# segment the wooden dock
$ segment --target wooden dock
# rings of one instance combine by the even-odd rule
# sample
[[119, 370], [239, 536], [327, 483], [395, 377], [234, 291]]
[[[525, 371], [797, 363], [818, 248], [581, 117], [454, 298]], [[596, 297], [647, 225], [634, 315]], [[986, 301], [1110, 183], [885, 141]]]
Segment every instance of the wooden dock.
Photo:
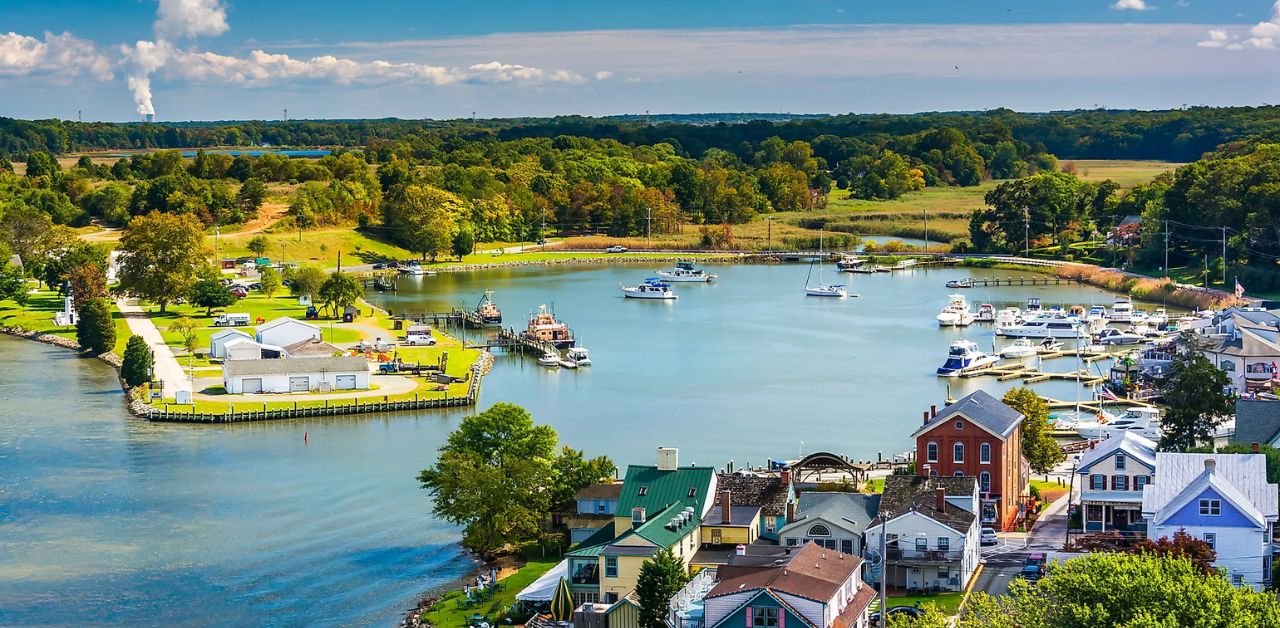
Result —
[[976, 278], [968, 278], [961, 280], [969, 285], [960, 287], [1015, 286], [1066, 285], [1080, 283], [1079, 279], [1050, 276], [1034, 277]]
[[539, 355], [550, 353], [560, 354], [560, 348], [551, 342], [533, 339], [526, 337], [512, 328], [506, 328], [499, 331], [497, 335], [483, 343], [469, 344], [466, 348], [488, 349], [501, 348], [509, 351], [532, 352]]
[[1004, 366], [995, 366], [985, 369], [962, 374], [966, 378], [995, 376], [998, 381], [1006, 381], [1016, 379], [1021, 379], [1027, 384], [1039, 383], [1052, 380], [1077, 380], [1083, 385], [1095, 385], [1105, 382], [1107, 378], [1084, 369], [1066, 372], [1049, 372], [1043, 371], [1039, 368], [1021, 364]]

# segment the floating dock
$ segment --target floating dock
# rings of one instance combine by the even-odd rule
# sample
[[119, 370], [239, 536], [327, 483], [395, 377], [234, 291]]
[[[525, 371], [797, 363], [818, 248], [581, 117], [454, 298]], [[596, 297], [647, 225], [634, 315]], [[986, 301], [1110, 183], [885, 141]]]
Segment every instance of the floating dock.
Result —
[[1063, 285], [1081, 283], [1079, 279], [1053, 276], [1043, 277], [1036, 277], [977, 278], [968, 278], [960, 280], [968, 285], [956, 287], [1018, 286]]

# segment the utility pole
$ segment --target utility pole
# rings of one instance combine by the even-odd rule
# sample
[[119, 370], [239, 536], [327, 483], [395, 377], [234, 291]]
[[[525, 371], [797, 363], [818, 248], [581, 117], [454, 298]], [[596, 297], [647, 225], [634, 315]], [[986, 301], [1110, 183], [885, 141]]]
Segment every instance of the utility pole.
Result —
[[337, 273], [341, 275], [341, 250], [339, 249], [337, 253]]
[[880, 564], [881, 568], [880, 577], [879, 595], [881, 603], [879, 627], [884, 628], [887, 624], [887, 573], [888, 569], [887, 560], [887, 523], [893, 513], [882, 510], [879, 514], [881, 520], [880, 533]]
[[1024, 257], [1029, 258], [1029, 208], [1024, 206], [1024, 238], [1025, 242], [1024, 247]]
[[1168, 222], [1166, 219], [1164, 222], [1165, 231], [1164, 236], [1164, 263], [1165, 277], [1169, 277], [1169, 233]]
[[219, 244], [220, 228], [215, 227], [215, 259], [219, 259]]
[[646, 249], [651, 249], [651, 223], [652, 219], [651, 214], [651, 208], [646, 208], [647, 215], [646, 220], [647, 220], [646, 235]]
[[1223, 289], [1226, 290], [1227, 282], [1227, 226], [1222, 226], [1222, 263], [1223, 267], [1222, 276], [1222, 281]]

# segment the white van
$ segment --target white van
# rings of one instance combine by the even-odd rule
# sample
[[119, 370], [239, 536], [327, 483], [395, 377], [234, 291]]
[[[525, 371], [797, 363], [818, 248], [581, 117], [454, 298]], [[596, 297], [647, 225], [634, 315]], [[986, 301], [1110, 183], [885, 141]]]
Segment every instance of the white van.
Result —
[[213, 325], [216, 327], [239, 326], [246, 326], [250, 325], [251, 319], [249, 313], [223, 313], [214, 318]]

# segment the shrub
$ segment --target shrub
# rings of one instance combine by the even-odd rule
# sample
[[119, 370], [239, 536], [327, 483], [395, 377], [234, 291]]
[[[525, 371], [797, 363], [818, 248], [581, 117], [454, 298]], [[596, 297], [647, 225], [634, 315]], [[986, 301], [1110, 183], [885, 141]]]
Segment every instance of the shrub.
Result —
[[77, 341], [83, 350], [93, 355], [98, 355], [111, 351], [115, 344], [115, 329], [107, 303], [105, 299], [95, 299], [79, 307], [77, 326]]
[[127, 343], [123, 358], [121, 373], [126, 385], [131, 388], [138, 386], [149, 381], [151, 377], [150, 373], [154, 358], [152, 351], [143, 338], [136, 335], [131, 335]]

